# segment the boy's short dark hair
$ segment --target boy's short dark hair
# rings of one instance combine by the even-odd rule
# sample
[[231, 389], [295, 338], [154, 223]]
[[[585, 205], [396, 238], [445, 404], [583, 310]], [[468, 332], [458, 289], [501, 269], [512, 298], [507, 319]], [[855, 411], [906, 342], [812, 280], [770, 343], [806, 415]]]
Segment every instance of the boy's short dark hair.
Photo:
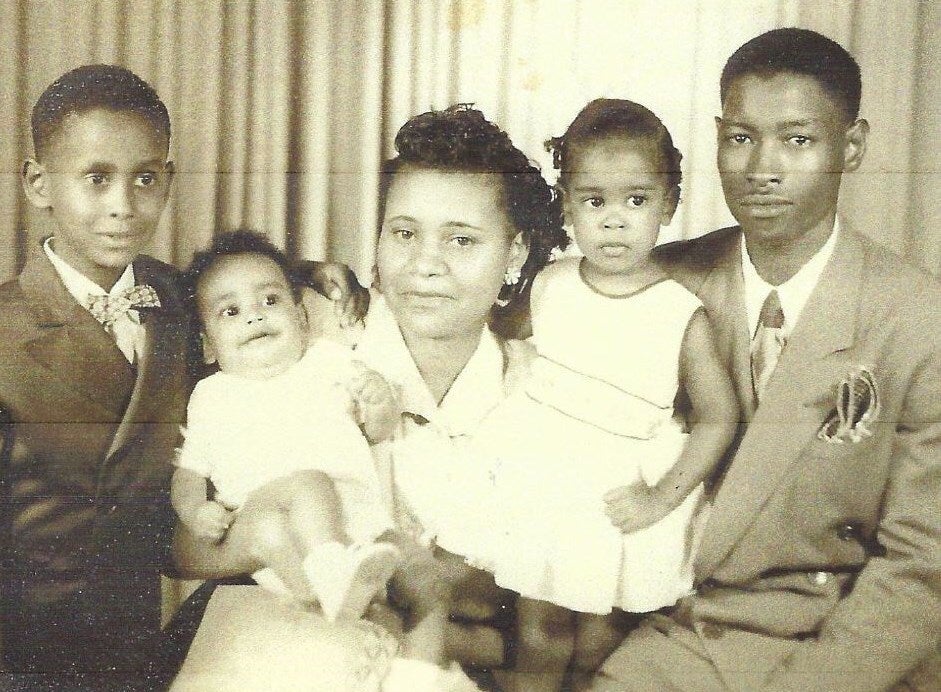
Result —
[[50, 138], [62, 124], [67, 116], [97, 109], [138, 114], [153, 126], [154, 130], [169, 143], [171, 131], [170, 118], [166, 107], [154, 89], [150, 85], [128, 69], [116, 65], [95, 64], [81, 66], [62, 75], [46, 88], [36, 102], [32, 110], [31, 125], [34, 148], [37, 157], [41, 157]]
[[762, 76], [771, 76], [784, 72], [789, 72], [814, 78], [827, 93], [838, 100], [850, 122], [858, 118], [862, 90], [860, 68], [849, 52], [838, 43], [827, 37], [814, 31], [797, 28], [781, 28], [769, 31], [750, 40], [737, 49], [728, 60], [722, 72], [720, 82], [720, 96], [723, 103], [733, 82], [740, 77], [751, 75]]
[[215, 238], [209, 248], [195, 253], [188, 268], [184, 272], [181, 279], [184, 297], [194, 314], [199, 314], [196, 298], [200, 280], [211, 268], [224, 258], [243, 255], [254, 255], [268, 258], [277, 264], [291, 288], [295, 302], [300, 301], [302, 282], [298, 280], [292, 264], [288, 257], [261, 233], [248, 230], [238, 230], [221, 234]]

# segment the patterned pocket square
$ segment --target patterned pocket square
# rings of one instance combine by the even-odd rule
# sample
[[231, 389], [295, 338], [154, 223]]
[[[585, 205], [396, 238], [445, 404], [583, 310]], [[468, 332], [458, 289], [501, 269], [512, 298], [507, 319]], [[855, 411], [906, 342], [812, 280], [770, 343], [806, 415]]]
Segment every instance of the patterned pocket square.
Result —
[[818, 438], [832, 444], [842, 444], [847, 441], [858, 443], [872, 436], [870, 426], [878, 417], [881, 405], [878, 389], [872, 372], [864, 366], [858, 366], [853, 368], [839, 384], [837, 390], [835, 407], [818, 432]]

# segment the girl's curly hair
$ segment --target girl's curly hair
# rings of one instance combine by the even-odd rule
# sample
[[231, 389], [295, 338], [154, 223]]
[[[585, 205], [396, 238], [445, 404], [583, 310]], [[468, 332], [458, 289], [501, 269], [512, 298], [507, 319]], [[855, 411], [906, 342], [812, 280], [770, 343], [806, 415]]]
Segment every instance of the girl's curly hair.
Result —
[[505, 207], [509, 218], [528, 246], [529, 252], [518, 283], [501, 289], [500, 298], [513, 303], [525, 296], [534, 277], [547, 263], [553, 248], [565, 249], [568, 239], [562, 227], [562, 209], [560, 196], [548, 184], [536, 166], [512, 142], [507, 134], [469, 104], [456, 104], [444, 110], [427, 112], [411, 118], [399, 131], [395, 139], [396, 156], [382, 164], [380, 176], [380, 220], [384, 213], [384, 206], [393, 177], [403, 167], [413, 167], [477, 173], [502, 174]]
[[647, 140], [655, 146], [658, 154], [659, 172], [666, 176], [667, 185], [675, 200], [679, 200], [681, 177], [681, 166], [682, 154], [674, 145], [671, 135], [660, 119], [646, 107], [628, 100], [600, 98], [588, 103], [579, 113], [562, 136], [550, 138], [545, 144], [547, 151], [552, 154], [554, 168], [560, 171], [559, 184], [565, 189], [573, 166], [574, 150], [592, 143], [612, 138], [622, 138]]

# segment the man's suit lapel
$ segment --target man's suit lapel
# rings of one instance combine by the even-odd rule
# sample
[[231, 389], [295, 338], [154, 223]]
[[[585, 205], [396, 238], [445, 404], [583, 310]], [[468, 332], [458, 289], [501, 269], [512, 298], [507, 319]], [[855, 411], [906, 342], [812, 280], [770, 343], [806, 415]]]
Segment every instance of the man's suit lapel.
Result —
[[745, 421], [750, 420], [754, 411], [754, 401], [750, 365], [749, 340], [739, 242], [738, 235], [727, 251], [717, 259], [716, 263], [696, 292], [706, 307], [716, 335], [717, 347], [721, 359], [728, 366]]
[[134, 382], [134, 372], [115, 342], [85, 308], [78, 304], [65, 288], [47, 257], [39, 250], [30, 257], [19, 279], [22, 290], [36, 313], [36, 325], [40, 335], [24, 345], [26, 350], [35, 360], [48, 369], [67, 386], [118, 417], [124, 409]]
[[137, 363], [137, 378], [124, 416], [112, 441], [108, 455], [113, 455], [128, 441], [139, 426], [165, 419], [160, 392], [173, 392], [174, 386], [165, 382], [173, 369], [174, 363], [178, 364], [184, 357], [186, 343], [183, 338], [186, 333], [185, 314], [182, 306], [177, 303], [175, 290], [167, 284], [166, 276], [155, 272], [149, 263], [138, 262], [133, 265], [137, 284], [149, 284], [156, 290], [161, 302], [161, 309], [142, 311], [145, 332], [144, 345]]
[[846, 374], [846, 363], [833, 355], [852, 346], [856, 332], [863, 267], [863, 253], [858, 238], [844, 230], [840, 235], [834, 254], [809, 299], [791, 335], [720, 488], [706, 528], [697, 563], [697, 576], [701, 579], [712, 573], [755, 519], [761, 509], [801, 456], [802, 450], [815, 439], [823, 420], [819, 402], [826, 399], [834, 385]]

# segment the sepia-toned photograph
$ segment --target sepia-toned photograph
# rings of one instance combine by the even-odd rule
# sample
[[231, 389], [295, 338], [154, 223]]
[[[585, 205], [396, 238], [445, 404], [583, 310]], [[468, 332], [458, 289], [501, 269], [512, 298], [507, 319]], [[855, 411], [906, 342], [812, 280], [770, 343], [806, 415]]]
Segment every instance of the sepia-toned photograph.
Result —
[[326, 692], [938, 692], [941, 684], [941, 0], [0, 0], [0, 688], [19, 691]]

